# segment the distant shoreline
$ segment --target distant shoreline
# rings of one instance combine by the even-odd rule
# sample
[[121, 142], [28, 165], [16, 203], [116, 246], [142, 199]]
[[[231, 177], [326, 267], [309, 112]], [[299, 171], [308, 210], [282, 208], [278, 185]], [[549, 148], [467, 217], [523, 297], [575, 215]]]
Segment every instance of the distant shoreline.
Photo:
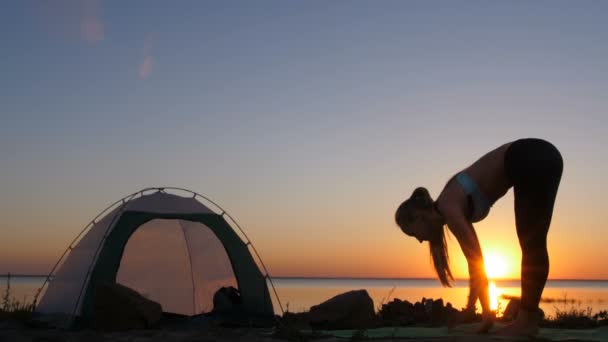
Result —
[[[32, 278], [46, 278], [47, 276], [48, 275], [43, 275], [25, 274], [16, 274], [10, 273], [11, 279], [12, 277], [16, 277], [27, 278], [25, 277]], [[8, 274], [0, 274], [0, 277], [8, 277]]]
[[[373, 277], [320, 277], [298, 276], [273, 276], [272, 279], [299, 280], [377, 280], [410, 281], [433, 281], [438, 280], [435, 278], [414, 277], [410, 278], [395, 278]], [[563, 281], [584, 282], [608, 282], [608, 279], [588, 279], [566, 278], [557, 278], [553, 279], [551, 278], [547, 281], [565, 282]], [[48, 275], [24, 274], [12, 274], [11, 272], [10, 277], [31, 278], [46, 278]], [[493, 281], [521, 281], [517, 278], [497, 278], [489, 280]], [[468, 278], [458, 278], [454, 281], [468, 281]], [[4, 278], [8, 277], [8, 274], [0, 274], [0, 277]]]
[[[306, 280], [394, 280], [398, 281], [405, 280], [430, 281], [439, 281], [435, 278], [421, 278], [417, 277], [407, 278], [393, 278], [371, 277], [308, 277], [286, 276], [273, 276], [272, 279], [283, 279]], [[551, 277], [548, 281], [565, 281], [588, 282], [608, 282], [608, 279], [588, 279], [566, 278], [558, 278], [552, 279]], [[520, 278], [495, 278], [493, 279], [488, 279], [491, 281], [520, 281]], [[468, 278], [456, 278], [455, 281], [468, 281]]]

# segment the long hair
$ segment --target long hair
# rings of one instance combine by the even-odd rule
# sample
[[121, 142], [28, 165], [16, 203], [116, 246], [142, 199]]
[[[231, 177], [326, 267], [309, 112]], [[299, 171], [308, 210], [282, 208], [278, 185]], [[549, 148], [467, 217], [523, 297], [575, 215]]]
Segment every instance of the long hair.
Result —
[[[430, 233], [429, 246], [430, 257], [438, 277], [442, 285], [446, 287], [451, 287], [451, 283], [454, 279], [449, 264], [449, 257], [445, 234], [445, 230], [443, 226], [438, 227], [433, 227]], [[426, 188], [420, 187], [415, 189], [410, 198], [403, 202], [396, 211], [395, 218], [397, 224], [402, 227], [412, 221], [415, 216], [415, 212], [421, 210], [432, 210], [436, 205]]]
[[438, 229], [434, 237], [429, 240], [429, 249], [434, 268], [441, 283], [444, 287], [451, 287], [451, 283], [454, 279], [449, 264], [449, 257], [445, 234], [445, 229], [442, 227]]

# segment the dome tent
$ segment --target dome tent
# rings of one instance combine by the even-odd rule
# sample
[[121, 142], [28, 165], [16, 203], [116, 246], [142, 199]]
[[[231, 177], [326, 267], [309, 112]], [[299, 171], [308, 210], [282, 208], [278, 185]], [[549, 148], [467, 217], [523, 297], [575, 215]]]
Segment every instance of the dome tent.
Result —
[[[241, 297], [240, 314], [244, 317], [273, 317], [274, 313], [265, 277], [256, 264], [248, 247], [253, 247], [244, 233], [232, 218], [222, 209], [209, 199], [191, 191], [178, 188], [148, 188], [130, 195], [116, 202], [100, 214], [76, 237], [50, 273], [44, 285], [48, 285], [36, 308], [36, 312], [60, 317], [64, 320], [63, 325], [74, 326], [75, 318], [80, 322], [90, 322], [94, 319], [93, 314], [95, 290], [103, 284], [118, 282], [163, 305], [163, 311], [190, 316], [210, 312], [213, 307], [213, 294], [222, 287], [233, 286], [239, 290]], [[198, 198], [204, 199], [219, 209], [220, 214], [201, 203]], [[229, 218], [242, 234], [246, 243], [225, 219]], [[188, 197], [172, 194], [176, 192], [185, 192]], [[266, 269], [256, 253], [262, 268]]]

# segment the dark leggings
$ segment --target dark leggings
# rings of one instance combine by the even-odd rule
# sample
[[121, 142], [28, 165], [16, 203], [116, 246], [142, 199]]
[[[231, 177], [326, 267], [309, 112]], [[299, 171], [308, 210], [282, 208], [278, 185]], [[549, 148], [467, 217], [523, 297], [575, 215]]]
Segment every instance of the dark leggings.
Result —
[[555, 201], [563, 169], [563, 161], [560, 153], [552, 144], [540, 139], [521, 139], [512, 143], [505, 154], [505, 168], [508, 176], [514, 187], [514, 197], [515, 215], [517, 232], [522, 252], [521, 277], [521, 307], [528, 311], [536, 311], [538, 307], [547, 278], [549, 270], [549, 260], [547, 248], [547, 235], [550, 225]]

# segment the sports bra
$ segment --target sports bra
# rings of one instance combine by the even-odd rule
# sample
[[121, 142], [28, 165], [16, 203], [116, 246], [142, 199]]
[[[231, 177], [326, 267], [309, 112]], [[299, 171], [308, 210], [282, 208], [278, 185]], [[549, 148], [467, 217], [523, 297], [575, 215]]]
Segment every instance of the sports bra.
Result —
[[477, 222], [481, 220], [486, 217], [489, 212], [491, 205], [490, 201], [488, 200], [486, 196], [481, 190], [478, 185], [466, 172], [461, 172], [456, 175], [456, 180], [462, 187], [465, 192], [471, 200], [472, 204], [472, 214], [470, 218], [471, 222]]

